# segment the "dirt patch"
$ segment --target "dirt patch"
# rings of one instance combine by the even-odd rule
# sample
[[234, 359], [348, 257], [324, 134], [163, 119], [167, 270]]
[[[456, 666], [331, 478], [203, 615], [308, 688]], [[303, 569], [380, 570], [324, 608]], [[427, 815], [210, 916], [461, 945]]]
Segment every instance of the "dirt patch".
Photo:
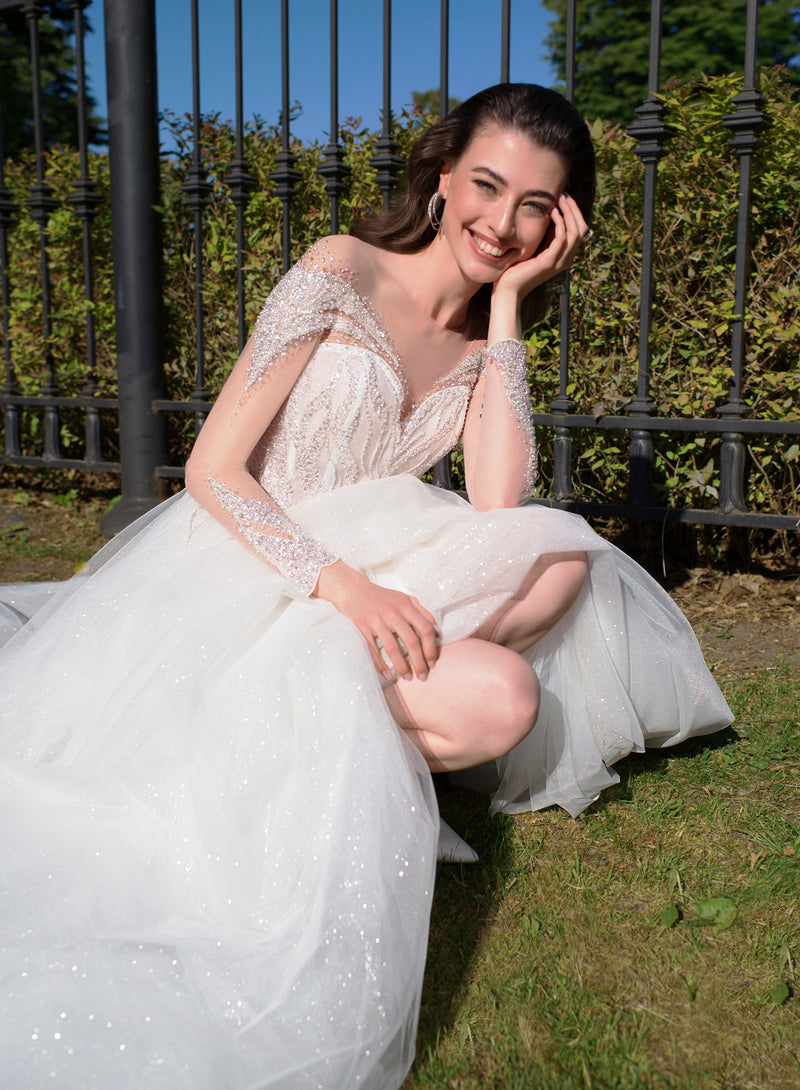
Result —
[[769, 573], [751, 572], [722, 573], [706, 568], [687, 571], [685, 582], [670, 587], [670, 594], [686, 615], [695, 630], [707, 661], [719, 678], [750, 672], [766, 667], [773, 668], [784, 662], [793, 670], [800, 670], [800, 575], [784, 572]]

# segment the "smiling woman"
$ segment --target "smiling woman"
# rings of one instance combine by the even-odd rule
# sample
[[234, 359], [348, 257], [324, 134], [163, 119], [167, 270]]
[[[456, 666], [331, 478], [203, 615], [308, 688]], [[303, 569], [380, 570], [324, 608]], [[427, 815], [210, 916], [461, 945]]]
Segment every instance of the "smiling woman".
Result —
[[[447, 202], [444, 213], [439, 213], [442, 226], [448, 225], [443, 235], [452, 247], [456, 244], [461, 232], [465, 232], [479, 263], [473, 263], [472, 280], [495, 280], [495, 273], [532, 257], [543, 241], [564, 188], [566, 171], [559, 155], [552, 150], [535, 147], [522, 133], [494, 126], [476, 135], [457, 164], [446, 166], [441, 173], [438, 195]], [[579, 210], [574, 206], [582, 228], [586, 229]]]
[[[629, 751], [668, 744], [727, 725], [731, 716], [684, 618], [655, 582], [574, 515], [530, 504], [537, 464], [521, 330], [528, 301], [574, 260], [587, 229], [594, 182], [592, 146], [582, 119], [560, 96], [537, 87], [501, 84], [474, 97], [422, 137], [409, 162], [407, 190], [396, 210], [314, 245], [273, 291], [186, 464], [187, 489], [126, 530], [28, 622], [0, 653], [0, 864], [9, 882], [2, 917], [2, 1067], [9, 1085], [79, 1089], [99, 1080], [120, 1090], [362, 1088], [397, 1090], [412, 1062], [436, 854], [468, 860], [471, 850], [453, 834], [442, 840], [430, 771], [464, 772], [492, 792], [492, 807], [510, 812], [558, 804], [577, 814], [618, 778], [610, 766]], [[463, 443], [469, 501], [422, 483], [419, 477], [458, 441]]]

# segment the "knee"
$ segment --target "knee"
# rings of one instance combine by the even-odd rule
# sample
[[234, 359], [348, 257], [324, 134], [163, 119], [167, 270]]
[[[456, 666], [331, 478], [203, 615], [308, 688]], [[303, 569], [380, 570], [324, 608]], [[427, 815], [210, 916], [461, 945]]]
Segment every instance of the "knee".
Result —
[[522, 656], [512, 652], [512, 656], [498, 680], [495, 721], [496, 727], [497, 757], [506, 754], [527, 736], [536, 722], [539, 710], [540, 692], [538, 677], [532, 668]]

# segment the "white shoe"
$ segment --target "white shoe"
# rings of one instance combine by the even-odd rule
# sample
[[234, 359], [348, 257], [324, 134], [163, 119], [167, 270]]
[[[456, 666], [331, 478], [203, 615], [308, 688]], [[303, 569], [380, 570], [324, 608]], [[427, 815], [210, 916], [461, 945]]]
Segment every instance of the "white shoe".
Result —
[[447, 823], [440, 819], [440, 824], [437, 857], [439, 861], [462, 863], [476, 863], [479, 858], [476, 852], [460, 837], [454, 831]]

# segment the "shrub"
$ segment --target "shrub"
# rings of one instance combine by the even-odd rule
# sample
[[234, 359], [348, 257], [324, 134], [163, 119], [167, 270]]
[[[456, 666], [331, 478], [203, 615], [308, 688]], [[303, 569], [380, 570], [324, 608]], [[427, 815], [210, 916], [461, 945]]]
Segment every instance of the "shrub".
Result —
[[[664, 97], [674, 135], [659, 166], [657, 195], [656, 296], [652, 333], [651, 395], [661, 416], [709, 417], [728, 397], [739, 161], [722, 124], [741, 81], [728, 75], [669, 87]], [[572, 276], [570, 395], [582, 413], [618, 413], [636, 391], [643, 171], [625, 131], [596, 122], [591, 126], [598, 156], [599, 184], [593, 236]], [[779, 68], [761, 74], [769, 120], [755, 159], [752, 219], [752, 271], [747, 309], [748, 337], [744, 397], [754, 417], [797, 420], [800, 388], [800, 290], [796, 244], [800, 211], [800, 109]], [[237, 357], [235, 211], [224, 177], [236, 151], [231, 126], [213, 115], [204, 117], [201, 134], [202, 158], [212, 187], [203, 222], [205, 385], [215, 394]], [[161, 209], [164, 241], [164, 365], [169, 397], [185, 400], [195, 386], [194, 226], [182, 189], [192, 158], [190, 118], [165, 117], [175, 151], [163, 155]], [[75, 151], [57, 148], [47, 155], [47, 179], [61, 203], [48, 220], [48, 242], [52, 274], [52, 350], [61, 391], [76, 394], [86, 385], [86, 336], [80, 224], [64, 201], [79, 170]], [[17, 381], [26, 393], [42, 385], [46, 345], [42, 326], [38, 228], [24, 204], [34, 179], [34, 162], [29, 154], [6, 166], [6, 183], [20, 207], [10, 234], [10, 339]], [[264, 296], [280, 275], [281, 206], [269, 178], [281, 146], [278, 131], [257, 118], [246, 127], [244, 152], [258, 183], [247, 208], [245, 269], [248, 325], [252, 325]], [[655, 499], [674, 506], [713, 506], [719, 484], [714, 435], [656, 434]], [[96, 154], [90, 165], [102, 201], [93, 225], [98, 378], [104, 392], [115, 392], [113, 306], [107, 156]], [[790, 511], [796, 504], [798, 443], [753, 435], [749, 451], [748, 501], [758, 509]], [[574, 434], [576, 488], [582, 498], [623, 499], [627, 489], [626, 434], [587, 431]], [[330, 228], [329, 203], [318, 169], [325, 148], [293, 142], [299, 176], [292, 209], [293, 260]], [[349, 118], [340, 133], [350, 171], [340, 203], [340, 228], [346, 230], [355, 212], [380, 205], [380, 195], [370, 162], [378, 135]], [[555, 310], [531, 335], [531, 381], [536, 411], [547, 412], [558, 388], [558, 322]], [[430, 117], [413, 110], [396, 119], [394, 132], [402, 155]], [[192, 439], [193, 417], [172, 424], [172, 462], [184, 461]], [[63, 438], [65, 448], [81, 449], [67, 418]], [[39, 415], [29, 412], [28, 444], [33, 451]], [[546, 439], [542, 436], [544, 492], [550, 469]]]

